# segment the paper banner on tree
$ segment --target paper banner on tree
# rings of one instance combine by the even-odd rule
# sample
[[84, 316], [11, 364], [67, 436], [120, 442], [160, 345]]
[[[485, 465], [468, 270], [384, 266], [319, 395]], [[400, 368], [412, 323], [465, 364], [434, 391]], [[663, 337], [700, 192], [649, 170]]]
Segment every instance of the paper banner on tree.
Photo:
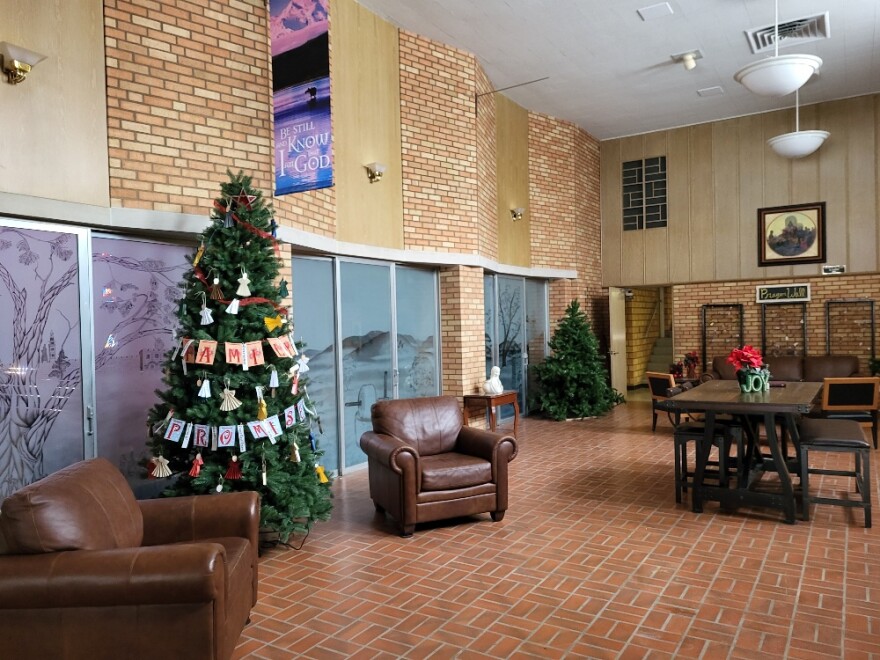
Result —
[[201, 364], [210, 365], [214, 363], [218, 342], [213, 340], [200, 340], [195, 359], [195, 364]]
[[244, 424], [238, 424], [236, 428], [237, 428], [237, 432], [239, 445], [239, 452], [243, 453], [247, 451], [246, 445], [246, 441], [244, 428]]
[[274, 443], [276, 438], [283, 433], [283, 428], [277, 414], [269, 417], [264, 421], [268, 438]]
[[291, 405], [283, 411], [285, 424], [288, 429], [296, 424], [296, 412], [295, 414], [296, 407], [295, 405]]
[[307, 413], [304, 399], [301, 398], [296, 405], [298, 416], [301, 421], [305, 421], [307, 417]]
[[255, 439], [265, 438], [268, 437], [266, 430], [262, 421], [252, 421], [247, 423], [248, 427], [252, 434]]
[[164, 439], [175, 443], [179, 442], [186, 426], [186, 422], [183, 420], [172, 418], [169, 423], [165, 434]]
[[238, 365], [242, 364], [243, 354], [242, 343], [225, 342], [225, 362], [228, 364], [234, 364]]
[[285, 337], [279, 337], [275, 338], [267, 338], [267, 340], [277, 357], [284, 358], [292, 358], [293, 356], [289, 348], [289, 340]]
[[261, 365], [265, 363], [262, 347], [262, 341], [254, 341], [245, 343], [245, 349], [248, 361], [248, 366], [251, 367]]
[[194, 424], [194, 434], [193, 445], [196, 447], [208, 447], [209, 443], [210, 429], [209, 425]]
[[183, 437], [183, 441], [182, 439], [181, 447], [185, 449], [189, 446], [190, 440], [192, 434], [193, 428], [193, 424], [187, 422]]
[[196, 349], [195, 340], [191, 339], [185, 339], [184, 360], [184, 362], [192, 364], [196, 362]]
[[236, 427], [233, 425], [222, 425], [219, 427], [218, 438], [218, 447], [223, 448], [234, 447], [236, 443]]

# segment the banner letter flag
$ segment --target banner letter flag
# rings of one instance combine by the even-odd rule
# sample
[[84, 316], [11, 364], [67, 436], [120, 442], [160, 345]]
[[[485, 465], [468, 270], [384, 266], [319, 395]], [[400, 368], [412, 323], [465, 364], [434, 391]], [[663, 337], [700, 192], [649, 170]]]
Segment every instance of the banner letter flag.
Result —
[[181, 445], [182, 448], [187, 448], [189, 445], [191, 436], [193, 429], [193, 424], [187, 422], [183, 437]]
[[266, 339], [277, 357], [286, 358], [293, 357], [288, 350], [284, 338], [273, 338], [271, 337]]
[[304, 400], [300, 399], [296, 404], [298, 416], [300, 421], [305, 421], [307, 418], [307, 413]]
[[278, 415], [277, 414], [269, 417], [265, 420], [266, 427], [270, 440], [274, 441], [277, 437], [281, 435], [283, 431]]
[[187, 339], [184, 350], [184, 361], [191, 364], [196, 362], [196, 348], [194, 339]]
[[194, 432], [195, 436], [193, 442], [194, 446], [199, 447], [208, 447], [209, 443], [209, 439], [210, 427], [207, 425], [196, 424], [194, 427]]
[[287, 353], [286, 357], [296, 357], [297, 353], [295, 345], [291, 339], [290, 335], [279, 338], [284, 346]]
[[217, 341], [211, 340], [201, 340], [199, 343], [199, 347], [195, 359], [195, 363], [210, 365], [214, 363], [215, 356], [217, 348]]
[[296, 424], [296, 420], [295, 405], [292, 405], [284, 410], [285, 425], [288, 429]]
[[266, 431], [264, 427], [264, 423], [259, 421], [252, 421], [247, 423], [249, 428], [254, 438], [257, 439], [268, 437]]
[[254, 366], [263, 365], [265, 362], [262, 347], [262, 341], [254, 341], [246, 343], [246, 350], [248, 358], [248, 366]]
[[175, 443], [179, 442], [185, 427], [186, 422], [183, 420], [172, 418], [169, 423], [168, 428], [164, 436], [164, 439]]
[[216, 452], [218, 445], [218, 441], [217, 434], [218, 430], [216, 426], [211, 426], [211, 449]]
[[246, 441], [244, 428], [244, 424], [238, 424], [236, 428], [237, 428], [238, 439], [239, 445], [239, 452], [243, 453], [247, 451], [246, 446]]
[[233, 425], [223, 425], [219, 427], [218, 440], [218, 447], [224, 448], [227, 447], [234, 447], [236, 439], [236, 427]]
[[225, 342], [225, 360], [227, 364], [235, 364], [237, 365], [242, 363], [242, 345], [237, 343]]
[[249, 356], [247, 350], [247, 343], [241, 344], [242, 357], [241, 361], [242, 367], [244, 371], [248, 371], [250, 366], [249, 361]]

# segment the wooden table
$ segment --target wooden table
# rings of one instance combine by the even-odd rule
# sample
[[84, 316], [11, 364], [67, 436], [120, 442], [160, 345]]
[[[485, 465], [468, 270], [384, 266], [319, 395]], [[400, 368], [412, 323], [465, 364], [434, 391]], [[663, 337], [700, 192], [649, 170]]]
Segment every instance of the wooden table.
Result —
[[514, 437], [518, 436], [518, 427], [519, 413], [518, 398], [519, 394], [517, 390], [506, 390], [499, 394], [484, 394], [464, 395], [464, 405], [463, 410], [464, 424], [468, 425], [469, 420], [468, 409], [470, 404], [479, 404], [485, 408], [488, 407], [489, 423], [490, 430], [496, 431], [496, 417], [495, 408], [501, 405], [512, 404], [514, 408]]
[[[685, 412], [702, 412], [705, 417], [704, 440], [698, 446], [692, 503], [694, 512], [701, 512], [703, 499], [714, 499], [731, 508], [741, 505], [767, 506], [782, 509], [787, 523], [795, 523], [795, 497], [788, 465], [776, 432], [777, 415], [781, 416], [784, 428], [797, 447], [798, 439], [796, 423], [796, 415], [809, 412], [823, 383], [789, 382], [783, 387], [772, 387], [766, 392], [742, 394], [737, 381], [712, 380], [668, 400], [672, 408]], [[711, 448], [716, 414], [730, 414], [741, 420], [748, 439], [745, 468], [748, 478], [737, 477], [737, 489], [731, 489], [724, 486], [712, 486], [702, 483]], [[782, 488], [782, 493], [758, 492], [750, 488], [763, 471], [774, 471], [778, 473]], [[757, 441], [757, 435], [750, 416], [757, 416], [764, 424], [770, 456], [762, 456]]]

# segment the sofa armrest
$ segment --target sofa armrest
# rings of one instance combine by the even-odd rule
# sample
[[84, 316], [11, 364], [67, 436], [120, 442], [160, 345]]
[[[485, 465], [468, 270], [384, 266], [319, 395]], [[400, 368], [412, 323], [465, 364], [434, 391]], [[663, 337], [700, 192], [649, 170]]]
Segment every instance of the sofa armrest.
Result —
[[226, 558], [223, 546], [216, 543], [197, 543], [94, 551], [90, 550], [58, 552], [30, 555], [9, 555], [0, 557], [0, 617], [3, 609], [17, 609], [124, 606], [158, 604], [201, 603], [225, 600]]
[[720, 373], [713, 371], [703, 372], [700, 377], [700, 382], [703, 383], [707, 382], [711, 380], [716, 380], [720, 379]]
[[253, 491], [152, 499], [139, 501], [144, 521], [144, 536], [143, 545], [150, 546], [222, 537], [239, 537], [249, 539], [256, 554], [258, 547], [260, 507], [259, 495]]
[[415, 467], [418, 473], [419, 457], [417, 451], [412, 446], [400, 439], [390, 435], [368, 431], [360, 437], [360, 448], [366, 453], [368, 457], [399, 474], [403, 473], [406, 468], [411, 465]]
[[517, 455], [517, 446], [514, 437], [473, 427], [463, 426], [456, 442], [456, 450], [461, 453], [482, 458], [493, 463], [504, 458], [508, 462]]

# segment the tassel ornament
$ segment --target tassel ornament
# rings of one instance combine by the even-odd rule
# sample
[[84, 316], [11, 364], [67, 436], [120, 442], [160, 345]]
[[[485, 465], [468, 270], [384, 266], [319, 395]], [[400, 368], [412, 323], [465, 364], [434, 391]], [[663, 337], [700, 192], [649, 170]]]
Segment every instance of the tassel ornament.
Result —
[[227, 412], [235, 410], [242, 405], [242, 402], [235, 397], [236, 390], [229, 390], [228, 383], [224, 388], [222, 395], [222, 402], [220, 407], [221, 411]]
[[213, 300], [219, 300], [223, 299], [223, 293], [220, 287], [220, 281], [219, 277], [215, 276], [209, 289], [210, 298]]
[[234, 203], [232, 198], [227, 199], [227, 205], [224, 220], [224, 227], [229, 228], [233, 227], [233, 205]]
[[210, 382], [208, 378], [204, 378], [197, 396], [208, 399], [212, 396], [210, 388]]
[[226, 312], [230, 314], [237, 315], [239, 310], [239, 299], [235, 297], [226, 309]]
[[270, 379], [269, 384], [271, 397], [275, 398], [276, 394], [276, 390], [279, 386], [279, 380], [276, 367], [274, 365], [270, 365]]
[[267, 419], [268, 415], [267, 412], [267, 405], [264, 398], [262, 386], [256, 386], [255, 389], [258, 402], [258, 407], [257, 420], [260, 421]]
[[291, 455], [290, 459], [291, 461], [297, 463], [301, 462], [301, 458], [298, 446], [295, 440], [291, 442]]
[[195, 457], [190, 471], [189, 472], [189, 476], [194, 477], [194, 478], [199, 476], [201, 468], [204, 463], [202, 458], [201, 453], [197, 453]]
[[168, 466], [169, 464], [168, 460], [161, 455], [152, 459], [155, 464], [155, 466], [151, 474], [154, 478], [165, 478], [170, 477], [172, 473]]
[[205, 292], [202, 292], [202, 298], [203, 300], [201, 308], [201, 320], [200, 318], [201, 325], [211, 325], [214, 321], [211, 310], [207, 306], [206, 302], [207, 298]]
[[327, 477], [323, 466], [317, 465], [316, 464], [315, 469], [320, 483], [328, 483], [329, 481], [328, 477]]
[[236, 455], [233, 455], [229, 462], [227, 471], [225, 475], [225, 479], [235, 480], [240, 479], [242, 476], [241, 468]]
[[239, 286], [235, 294], [243, 297], [247, 297], [251, 296], [251, 292], [249, 288], [250, 280], [248, 274], [243, 268], [241, 269], [242, 275], [239, 279], [238, 277]]

